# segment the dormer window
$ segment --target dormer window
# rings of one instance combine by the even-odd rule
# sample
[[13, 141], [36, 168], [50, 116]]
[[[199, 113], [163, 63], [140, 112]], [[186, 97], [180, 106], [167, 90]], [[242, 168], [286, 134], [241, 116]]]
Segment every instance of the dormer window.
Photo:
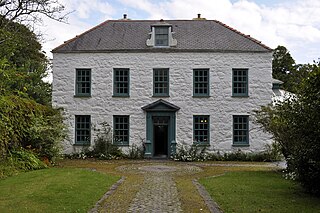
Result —
[[146, 41], [146, 45], [150, 47], [160, 47], [158, 48], [165, 47], [172, 47], [177, 45], [177, 40], [173, 38], [174, 31], [173, 33], [172, 31], [172, 25], [161, 20], [160, 22], [153, 25], [151, 25], [151, 27], [150, 38]]
[[169, 31], [169, 27], [155, 27], [155, 46], [169, 46], [169, 37], [168, 35]]

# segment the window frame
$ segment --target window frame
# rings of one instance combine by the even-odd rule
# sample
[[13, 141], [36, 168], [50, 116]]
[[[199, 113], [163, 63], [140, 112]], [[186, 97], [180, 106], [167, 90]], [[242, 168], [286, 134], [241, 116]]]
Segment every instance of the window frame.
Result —
[[[169, 68], [154, 68], [153, 71], [153, 96], [158, 97], [169, 97], [170, 89], [170, 77]], [[165, 71], [166, 73], [167, 81], [156, 81], [156, 72], [158, 71]], [[156, 84], [166, 84], [167, 92], [161, 93], [156, 93]], [[159, 77], [163, 77], [165, 76], [161, 76]]]
[[[204, 145], [210, 145], [210, 115], [193, 115], [193, 144]], [[207, 142], [201, 141], [196, 141], [196, 137], [197, 137], [196, 131], [206, 130], [204, 129], [196, 129], [196, 118], [199, 117], [204, 117], [202, 118], [207, 119], [207, 140], [208, 138]]]
[[[210, 97], [210, 69], [208, 68], [196, 68], [198, 69], [193, 69], [193, 97]], [[205, 77], [203, 76], [196, 76], [196, 72], [200, 72], [198, 71], [206, 71], [207, 73], [207, 81], [197, 81], [196, 83], [196, 78]], [[196, 89], [199, 89], [199, 87], [196, 87], [196, 84], [205, 84], [207, 85], [206, 90], [207, 88], [207, 92], [205, 93], [196, 93]]]
[[[129, 146], [130, 138], [130, 116], [128, 115], [113, 115], [113, 144], [119, 146]], [[116, 138], [118, 134], [116, 134], [116, 131], [123, 131], [123, 130], [127, 131], [127, 136], [128, 140], [124, 142], [118, 142], [117, 143]], [[116, 126], [117, 124], [116, 119], [118, 118], [127, 118], [127, 123], [126, 123], [128, 128], [126, 129], [117, 129]], [[123, 122], [122, 124], [124, 124]]]
[[[128, 68], [114, 68], [113, 71], [113, 97], [129, 97], [130, 95], [130, 69]], [[115, 74], [120, 71], [126, 71], [127, 73], [127, 81], [116, 81], [117, 75]], [[122, 84], [126, 83], [127, 85], [127, 93], [120, 93], [117, 91], [119, 87], [118, 84]]]
[[[169, 26], [155, 26], [154, 29], [154, 46], [157, 47], [168, 47], [169, 45], [169, 30], [170, 30]], [[156, 37], [159, 36], [164, 36], [164, 34], [167, 38], [167, 43], [165, 44], [159, 44], [156, 42], [160, 40], [162, 41], [166, 39], [161, 38], [161, 39]], [[157, 29], [158, 30], [161, 29], [165, 29], [168, 31], [165, 33], [157, 33]]]
[[[249, 115], [233, 115], [233, 141], [232, 146], [238, 147], [245, 146], [250, 146], [249, 141]], [[245, 131], [245, 133], [246, 141], [237, 141], [236, 142], [235, 137], [243, 137], [244, 135], [239, 136], [239, 134], [235, 134], [236, 132], [237, 131]], [[246, 120], [245, 124], [244, 122], [241, 123], [239, 122], [236, 123], [235, 120], [237, 118], [245, 118]], [[240, 124], [242, 125], [244, 124], [246, 125], [246, 129], [242, 128], [235, 128], [236, 124]]]
[[[233, 68], [232, 71], [232, 96], [235, 97], [248, 97], [249, 95], [249, 69], [247, 68]], [[241, 80], [242, 81], [236, 80], [235, 82], [235, 77], [243, 78], [244, 76], [243, 75], [239, 76], [238, 74], [235, 76], [235, 71], [238, 71], [245, 72], [246, 81], [245, 79], [245, 81]], [[245, 92], [244, 93], [234, 92], [235, 88], [245, 88]], [[235, 84], [245, 84], [245, 86], [239, 87], [235, 87]]]
[[[75, 134], [74, 145], [85, 146], [90, 146], [91, 142], [91, 115], [75, 115]], [[88, 118], [88, 121], [85, 121], [89, 123], [89, 127], [87, 128], [78, 128], [78, 118], [82, 118], [80, 117], [84, 118]], [[89, 140], [85, 141], [79, 141], [77, 140], [79, 133], [78, 135], [78, 131], [88, 131], [88, 136], [87, 136]]]
[[[75, 85], [75, 97], [89, 97], [91, 96], [92, 84], [92, 70], [89, 68], [76, 68]], [[84, 72], [82, 71], [89, 72], [88, 78], [89, 76], [89, 81], [79, 81], [79, 72]], [[78, 92], [83, 88], [83, 84], [86, 84], [89, 83], [89, 92], [84, 92], [86, 93]], [[81, 84], [81, 89], [80, 87]], [[86, 75], [85, 77], [87, 77]]]

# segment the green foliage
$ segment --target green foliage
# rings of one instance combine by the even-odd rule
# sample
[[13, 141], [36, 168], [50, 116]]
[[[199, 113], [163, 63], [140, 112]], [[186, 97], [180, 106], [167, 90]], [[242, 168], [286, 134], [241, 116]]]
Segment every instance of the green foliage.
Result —
[[141, 140], [140, 144], [134, 144], [130, 146], [129, 147], [128, 153], [124, 154], [124, 157], [130, 159], [142, 159], [144, 158], [145, 150], [145, 143], [143, 138], [140, 138]]
[[259, 153], [247, 153], [240, 150], [240, 149], [235, 152], [226, 153], [222, 154], [218, 151], [219, 152], [209, 152], [206, 146], [201, 145], [197, 144], [190, 145], [184, 144], [178, 144], [176, 153], [171, 156], [171, 159], [178, 161], [240, 161], [263, 162], [272, 162], [281, 160], [281, 156], [278, 149], [279, 149], [276, 144], [268, 145], [266, 146], [265, 150]]
[[[294, 67], [295, 62], [293, 58], [291, 56], [289, 52], [286, 48], [287, 47], [281, 46], [280, 45], [274, 50], [273, 54], [272, 67], [272, 74], [273, 78], [280, 80], [284, 82], [284, 88], [288, 90], [288, 89], [287, 85], [290, 74], [295, 68]], [[291, 91], [290, 88], [289, 91]]]
[[10, 163], [16, 168], [26, 171], [29, 170], [35, 170], [47, 168], [47, 165], [43, 162], [32, 152], [22, 148], [18, 148], [20, 149], [15, 149], [11, 151], [10, 150], [10, 154], [8, 158]]
[[170, 158], [176, 161], [184, 161], [188, 162], [193, 161], [202, 161], [207, 160], [207, 156], [208, 156], [206, 149], [207, 149], [207, 146], [205, 146], [198, 144], [194, 144], [190, 145], [182, 143], [181, 144], [177, 144], [176, 151]]
[[94, 139], [94, 145], [92, 150], [88, 149], [84, 150], [84, 153], [88, 156], [100, 159], [118, 159], [122, 157], [122, 153], [118, 146], [117, 146], [113, 144], [112, 129], [110, 125], [106, 122], [104, 122], [100, 124], [102, 129], [98, 128], [93, 129], [96, 133], [96, 135]]
[[41, 50], [41, 46], [35, 34], [25, 26], [20, 24], [9, 21], [0, 17], [0, 91], [0, 95], [7, 94], [14, 94], [23, 97], [28, 97], [39, 103], [49, 105], [51, 101], [51, 85], [43, 81], [42, 79], [47, 76], [48, 60], [45, 55]]
[[263, 126], [264, 130], [272, 134], [275, 140], [279, 145], [282, 152], [287, 161], [288, 166], [288, 170], [308, 191], [320, 195], [320, 154], [320, 89], [320, 63], [311, 66], [313, 70], [309, 72], [307, 78], [302, 79], [301, 83], [297, 89], [297, 93], [288, 98], [275, 106], [267, 106], [263, 107], [258, 111], [256, 113], [257, 122]]
[[11, 150], [13, 150], [18, 147], [21, 147], [34, 150], [41, 158], [46, 158], [51, 161], [58, 155], [61, 140], [66, 136], [65, 126], [63, 123], [63, 118], [60, 111], [44, 105], [39, 104], [32, 100], [27, 99], [12, 95], [8, 96], [0, 96], [0, 129], [1, 133], [0, 142], [0, 157], [5, 158]]
[[301, 212], [310, 213], [319, 212], [320, 206], [320, 199], [306, 194], [299, 185], [292, 181], [283, 179], [278, 172], [270, 171], [244, 171], [240, 172], [229, 172], [221, 176], [205, 178], [201, 178], [199, 182], [204, 186], [210, 195], [218, 204], [224, 212], [235, 212], [239, 213], [256, 212], [270, 212], [268, 213], [279, 212], [284, 213]]
[[0, 212], [4, 213], [7, 212], [13, 213], [28, 212], [44, 212], [49, 213], [68, 212], [87, 213], [103, 195], [120, 177], [106, 175], [100, 172], [95, 172], [89, 169], [57, 168], [49, 168], [51, 169], [46, 169], [22, 173], [16, 176], [7, 178], [0, 181]]

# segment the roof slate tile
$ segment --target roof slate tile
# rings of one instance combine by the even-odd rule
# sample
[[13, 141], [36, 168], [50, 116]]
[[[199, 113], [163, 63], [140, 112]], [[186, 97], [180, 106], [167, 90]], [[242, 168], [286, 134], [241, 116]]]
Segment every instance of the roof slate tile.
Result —
[[111, 20], [103, 23], [64, 43], [53, 50], [53, 52], [63, 53], [72, 52], [106, 52], [137, 51], [146, 52], [153, 51], [157, 52], [164, 51], [174, 52], [185, 51], [232, 52], [270, 52], [272, 49], [258, 41], [218, 21], [212, 20], [166, 20], [166, 23], [172, 24], [173, 37], [178, 41], [177, 46], [168, 48], [147, 47], [146, 42], [150, 36], [151, 26], [160, 21], [144, 20]]

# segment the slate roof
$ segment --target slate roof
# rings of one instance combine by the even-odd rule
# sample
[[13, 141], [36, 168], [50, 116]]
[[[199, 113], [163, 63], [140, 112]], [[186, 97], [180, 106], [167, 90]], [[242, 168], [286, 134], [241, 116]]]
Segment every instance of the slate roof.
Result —
[[55, 48], [52, 52], [62, 53], [75, 52], [163, 52], [190, 52], [194, 51], [199, 52], [270, 52], [272, 49], [258, 41], [247, 35], [243, 34], [236, 30], [216, 20], [165, 20], [165, 22], [172, 25], [173, 38], [177, 40], [177, 46], [168, 48], [162, 48], [148, 47], [145, 42], [150, 38], [151, 26], [160, 22], [155, 20], [109, 20], [93, 28]]

